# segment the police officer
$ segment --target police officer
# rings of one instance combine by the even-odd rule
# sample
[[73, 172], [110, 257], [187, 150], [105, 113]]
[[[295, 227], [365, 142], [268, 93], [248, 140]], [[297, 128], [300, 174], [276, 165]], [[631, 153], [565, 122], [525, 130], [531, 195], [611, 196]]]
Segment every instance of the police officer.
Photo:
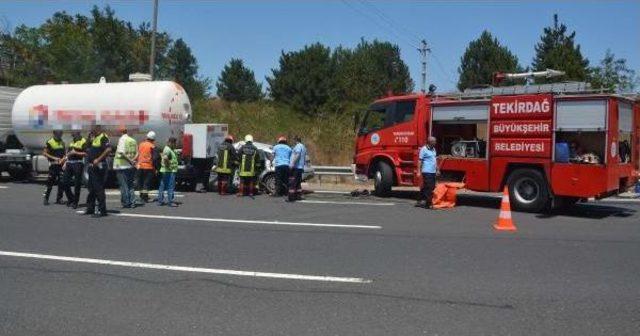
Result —
[[302, 199], [302, 190], [301, 186], [302, 178], [303, 173], [306, 159], [306, 148], [302, 141], [301, 136], [295, 136], [294, 141], [295, 139], [296, 144], [292, 150], [292, 154], [289, 166], [290, 170], [289, 186], [288, 201], [291, 202]]
[[[64, 173], [63, 177], [65, 188], [65, 193], [68, 195], [69, 201], [68, 205], [76, 209], [78, 206], [82, 184], [82, 178], [84, 167], [84, 159], [87, 154], [86, 152], [88, 143], [86, 139], [80, 135], [80, 131], [74, 130], [72, 133], [72, 141], [69, 143], [67, 155], [67, 160], [64, 166]], [[71, 189], [72, 182], [74, 189], [72, 193]], [[73, 196], [69, 199], [69, 195]]]
[[245, 144], [240, 149], [238, 153], [240, 185], [237, 196], [244, 196], [248, 193], [252, 197], [256, 191], [256, 185], [257, 175], [264, 165], [264, 159], [261, 153], [253, 143], [253, 136], [249, 134], [245, 136]]
[[217, 174], [217, 181], [218, 193], [221, 195], [225, 195], [228, 191], [228, 187], [231, 182], [237, 159], [237, 153], [233, 145], [234, 138], [230, 135], [228, 135], [218, 148], [217, 159], [217, 165], [215, 170]]
[[419, 150], [418, 167], [418, 171], [421, 173], [423, 182], [420, 194], [416, 207], [432, 208], [432, 200], [433, 194], [436, 184], [437, 165], [436, 160], [436, 148], [435, 150], [436, 141], [436, 137], [428, 137], [425, 145]]
[[285, 196], [287, 192], [287, 185], [289, 177], [289, 168], [292, 150], [288, 145], [286, 137], [282, 136], [278, 138], [278, 142], [273, 148], [274, 162], [276, 178], [276, 187], [275, 196]]
[[[53, 130], [53, 137], [46, 141], [44, 151], [44, 156], [48, 159], [49, 163], [48, 177], [43, 202], [44, 205], [49, 205], [49, 197], [53, 187], [56, 183], [58, 186], [55, 204], [62, 204], [62, 200], [64, 188], [64, 184], [61, 178], [62, 169], [65, 159], [65, 144], [62, 139], [63, 132], [60, 130]], [[69, 196], [67, 194], [68, 201], [70, 201]]]
[[[106, 162], [108, 156], [112, 149], [111, 148], [108, 136], [102, 130], [101, 125], [94, 125], [92, 132], [92, 140], [88, 149], [87, 154], [88, 171], [89, 177], [88, 185], [87, 208], [84, 213], [96, 217], [100, 217], [107, 216], [106, 201], [104, 186], [108, 169]], [[96, 201], [98, 208], [98, 213], [95, 212]]]

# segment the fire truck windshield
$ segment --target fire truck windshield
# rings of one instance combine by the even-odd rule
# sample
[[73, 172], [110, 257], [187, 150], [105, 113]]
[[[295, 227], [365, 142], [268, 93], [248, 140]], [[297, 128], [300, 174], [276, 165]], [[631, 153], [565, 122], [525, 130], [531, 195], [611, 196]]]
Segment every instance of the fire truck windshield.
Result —
[[383, 105], [372, 105], [366, 113], [360, 129], [360, 134], [366, 134], [384, 127], [386, 118], [387, 110], [387, 106]]

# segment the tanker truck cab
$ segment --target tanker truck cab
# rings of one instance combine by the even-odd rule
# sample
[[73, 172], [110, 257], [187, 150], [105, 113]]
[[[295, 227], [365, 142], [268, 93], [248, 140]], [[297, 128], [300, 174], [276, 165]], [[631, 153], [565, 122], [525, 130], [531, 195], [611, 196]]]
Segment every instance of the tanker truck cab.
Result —
[[484, 192], [500, 192], [506, 186], [509, 190], [511, 203], [517, 210], [539, 212], [554, 206], [569, 205], [581, 199], [609, 197], [635, 184], [640, 158], [640, 110], [638, 101], [621, 95], [598, 93], [586, 89], [584, 83], [560, 83], [556, 84], [492, 88], [448, 95], [409, 95], [389, 97], [375, 101], [364, 115], [357, 130], [356, 150], [354, 155], [355, 173], [373, 179], [376, 195], [388, 195], [393, 186], [421, 186], [421, 175], [416, 172], [418, 151], [430, 134], [437, 139], [438, 166], [443, 180], [464, 182], [467, 189]]

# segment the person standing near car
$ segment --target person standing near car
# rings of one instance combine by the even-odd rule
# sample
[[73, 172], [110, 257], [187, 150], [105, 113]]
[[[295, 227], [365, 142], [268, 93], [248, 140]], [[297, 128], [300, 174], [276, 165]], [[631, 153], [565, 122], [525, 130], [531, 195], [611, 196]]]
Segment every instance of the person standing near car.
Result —
[[146, 136], [146, 139], [139, 144], [138, 149], [136, 177], [135, 189], [140, 192], [140, 200], [145, 203], [149, 202], [149, 191], [153, 178], [155, 175], [155, 170], [153, 160], [154, 152], [156, 147], [155, 144], [155, 139], [156, 135], [154, 131], [149, 131]]
[[292, 150], [291, 160], [289, 165], [290, 171], [289, 186], [288, 197], [288, 201], [292, 202], [296, 200], [302, 200], [302, 186], [301, 188], [302, 177], [304, 170], [306, 158], [306, 146], [302, 142], [301, 136], [295, 136], [293, 140], [297, 143]]
[[[108, 170], [106, 160], [112, 149], [107, 134], [103, 132], [100, 125], [94, 125], [92, 132], [92, 138], [87, 153], [88, 174], [89, 176], [88, 185], [87, 208], [83, 214], [101, 217], [107, 216], [106, 201], [106, 197], [104, 187]], [[96, 201], [98, 206], [98, 213], [95, 212]]]
[[126, 127], [120, 127], [121, 136], [117, 145], [113, 168], [116, 172], [117, 177], [120, 188], [122, 208], [130, 208], [135, 207], [135, 192], [134, 188], [135, 166], [135, 162], [134, 161], [137, 155], [137, 144], [136, 140], [129, 136]]
[[275, 196], [285, 196], [287, 192], [287, 187], [289, 176], [289, 168], [291, 157], [292, 150], [290, 146], [288, 146], [286, 137], [282, 136], [278, 138], [278, 142], [273, 148], [274, 164], [275, 168], [276, 180], [276, 185]]
[[[46, 141], [43, 153], [49, 162], [48, 176], [46, 184], [46, 189], [44, 194], [43, 205], [49, 205], [49, 199], [53, 186], [57, 184], [58, 185], [55, 204], [62, 204], [63, 192], [65, 189], [62, 177], [61, 179], [62, 167], [65, 161], [65, 144], [62, 138], [63, 132], [60, 130], [53, 130], [53, 137]], [[68, 201], [72, 201], [68, 198], [71, 195], [67, 195]]]
[[418, 171], [420, 171], [422, 176], [422, 187], [420, 192], [420, 196], [416, 205], [417, 207], [432, 208], [432, 200], [433, 194], [436, 184], [437, 167], [436, 158], [437, 154], [435, 149], [436, 141], [435, 137], [430, 136], [423, 147], [419, 150], [418, 167]]
[[228, 191], [233, 177], [233, 173], [235, 169], [235, 164], [237, 160], [237, 153], [233, 145], [234, 139], [232, 135], [227, 135], [222, 143], [219, 145], [217, 155], [217, 163], [215, 171], [217, 174], [217, 186], [219, 195], [225, 195]]
[[264, 165], [263, 156], [254, 144], [252, 135], [249, 134], [245, 136], [245, 143], [238, 152], [239, 170], [240, 183], [237, 196], [254, 196], [256, 192], [256, 181], [259, 172]]
[[[81, 135], [80, 131], [74, 130], [72, 133], [72, 140], [68, 147], [69, 147], [67, 154], [67, 161], [65, 161], [63, 178], [65, 187], [65, 192], [73, 197], [69, 199], [69, 206], [76, 210], [78, 206], [82, 184], [82, 177], [84, 170], [84, 158], [86, 157], [87, 153], [86, 154], [88, 144], [87, 140]], [[71, 190], [72, 183], [74, 188], [72, 193]]]
[[[161, 159], [161, 167], [160, 169], [161, 177], [157, 201], [159, 206], [167, 205], [171, 207], [175, 207], [178, 205], [174, 202], [175, 180], [178, 169], [178, 156], [175, 150], [177, 139], [174, 137], [170, 137], [167, 142], [167, 143], [162, 152]], [[167, 203], [164, 202], [164, 194], [165, 190], [167, 194]]]

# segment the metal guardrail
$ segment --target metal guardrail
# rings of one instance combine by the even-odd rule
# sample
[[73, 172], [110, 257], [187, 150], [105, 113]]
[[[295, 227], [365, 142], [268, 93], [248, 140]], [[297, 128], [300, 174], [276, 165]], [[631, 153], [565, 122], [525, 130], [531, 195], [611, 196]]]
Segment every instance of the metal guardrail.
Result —
[[351, 166], [313, 166], [314, 170], [314, 175], [322, 176], [323, 175], [332, 175], [336, 176], [343, 175], [353, 175], [353, 174]]

